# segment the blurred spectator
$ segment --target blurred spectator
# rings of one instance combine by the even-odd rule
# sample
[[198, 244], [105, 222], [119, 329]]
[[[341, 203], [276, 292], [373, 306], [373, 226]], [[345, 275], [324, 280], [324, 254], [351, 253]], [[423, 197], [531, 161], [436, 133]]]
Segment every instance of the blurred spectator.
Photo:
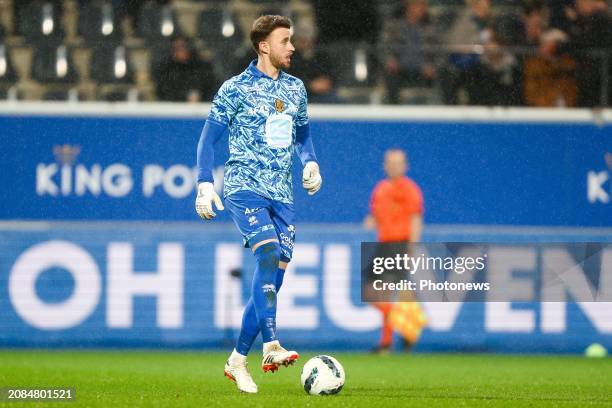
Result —
[[[528, 56], [524, 59], [523, 68], [523, 95], [524, 103], [529, 106], [540, 107], [565, 106], [571, 107], [576, 105], [577, 88], [575, 74], [575, 62], [568, 54], [558, 52], [560, 45], [567, 40], [567, 35], [557, 29], [553, 29], [539, 35], [538, 40], [539, 47], [537, 55]], [[542, 30], [536, 28], [537, 22], [535, 14], [531, 16], [532, 34]]]
[[539, 46], [542, 34], [546, 28], [546, 24], [544, 16], [544, 10], [542, 6], [538, 4], [534, 5], [529, 4], [523, 7], [522, 26], [522, 32], [519, 33], [518, 40], [516, 45], [525, 46]]
[[468, 7], [457, 16], [453, 25], [448, 31], [446, 42], [451, 48], [452, 52], [449, 57], [449, 62], [440, 79], [444, 102], [448, 104], [458, 104], [458, 92], [461, 88], [465, 88], [469, 96], [477, 91], [478, 84], [474, 81], [479, 65], [479, 58], [474, 46], [483, 44], [483, 37], [486, 30], [493, 22], [490, 0], [467, 0]]
[[470, 95], [470, 104], [474, 105], [495, 106], [516, 106], [521, 104], [520, 77], [521, 73], [519, 63], [513, 54], [507, 50], [507, 48], [501, 45], [496, 33], [490, 29], [485, 36], [484, 52], [474, 72], [474, 80], [477, 85], [472, 91]]
[[516, 7], [511, 11], [505, 13], [496, 18], [494, 24], [494, 29], [497, 34], [499, 41], [507, 45], [520, 46], [537, 45], [539, 36], [541, 32], [537, 34], [535, 41], [534, 34], [529, 27], [534, 26], [530, 23], [533, 18], [539, 19], [541, 15], [547, 11], [544, 4], [543, 0], [522, 0], [520, 7]]
[[[138, 29], [138, 17], [141, 9], [146, 0], [113, 0], [113, 7], [115, 12], [120, 19], [127, 17], [131, 23], [133, 28], [136, 30]], [[167, 0], [161, 3], [167, 3]]]
[[315, 9], [316, 25], [319, 33], [318, 40], [319, 44], [325, 44], [339, 42], [343, 41], [376, 43], [379, 27], [378, 14], [376, 8], [376, 2], [372, 1], [354, 0], [335, 1], [325, 0], [312, 0], [313, 11]]
[[217, 86], [212, 64], [200, 59], [185, 38], [177, 36], [172, 42], [169, 56], [155, 67], [153, 75], [157, 85], [157, 95], [159, 99], [164, 101], [185, 102], [211, 101]]
[[404, 8], [402, 18], [397, 24], [391, 26], [385, 42], [388, 48], [383, 50], [385, 65], [385, 79], [389, 103], [395, 104], [399, 103], [399, 91], [402, 86], [407, 86], [431, 85], [436, 73], [435, 67], [428, 58], [423, 48], [434, 43], [434, 30], [429, 21], [427, 0], [406, 0]]
[[606, 102], [601, 100], [602, 80], [604, 75], [610, 75], [610, 72], [603, 72], [603, 61], [601, 52], [605, 51], [609, 53], [609, 49], [612, 45], [612, 23], [608, 14], [607, 7], [601, 5], [601, 1], [595, 0], [576, 0], [574, 9], [567, 9], [567, 16], [570, 21], [568, 33], [570, 37], [569, 48], [577, 61], [576, 76], [578, 83], [578, 97], [577, 104], [581, 107], [594, 107]]
[[344, 100], [337, 94], [335, 86], [335, 80], [333, 76], [333, 68], [331, 64], [329, 54], [325, 51], [325, 47], [315, 48], [315, 35], [313, 26], [302, 25], [297, 27], [293, 42], [297, 52], [292, 56], [290, 73], [296, 76], [302, 80], [306, 86], [308, 93], [308, 100], [312, 103], [344, 103]]
[[567, 15], [569, 10], [570, 12], [573, 9], [574, 0], [547, 0], [547, 4], [550, 14], [550, 28], [556, 28], [565, 32], [569, 31], [570, 22]]

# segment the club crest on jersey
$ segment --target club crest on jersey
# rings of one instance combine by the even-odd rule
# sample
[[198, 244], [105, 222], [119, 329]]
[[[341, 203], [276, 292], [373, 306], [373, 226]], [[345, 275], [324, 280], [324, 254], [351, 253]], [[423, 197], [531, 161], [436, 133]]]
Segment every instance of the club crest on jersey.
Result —
[[275, 104], [275, 108], [277, 113], [281, 113], [285, 108], [285, 104], [282, 100], [278, 99], [276, 99]]

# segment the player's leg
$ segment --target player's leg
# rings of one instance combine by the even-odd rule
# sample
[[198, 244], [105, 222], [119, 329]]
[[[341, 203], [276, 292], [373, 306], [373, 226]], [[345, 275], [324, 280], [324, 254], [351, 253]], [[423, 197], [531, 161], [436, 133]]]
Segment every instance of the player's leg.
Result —
[[[236, 348], [239, 353], [246, 356], [250, 350], [255, 340], [259, 333], [259, 327], [257, 317], [253, 300], [251, 295], [248, 301], [243, 314], [241, 329]], [[284, 261], [280, 260], [275, 283], [277, 295], [282, 285], [285, 271], [288, 265], [288, 261]]]
[[[284, 277], [285, 271], [292, 256], [295, 231], [293, 224], [293, 206], [275, 201], [271, 203], [271, 218], [275, 228], [280, 246], [280, 261], [276, 275], [275, 285], [278, 291], [282, 285]], [[278, 341], [272, 341], [274, 342], [264, 343], [263, 353], [262, 368], [266, 371], [276, 371], [281, 365], [286, 366], [291, 365], [299, 358], [299, 354], [293, 350], [288, 351], [282, 347]]]
[[271, 208], [271, 219], [276, 230], [281, 252], [276, 284], [278, 290], [282, 286], [285, 271], [292, 257], [295, 238], [295, 227], [293, 223], [294, 217], [294, 208], [292, 204], [273, 202]]
[[[252, 295], [248, 301], [243, 314], [242, 323], [240, 332], [236, 347], [228, 360], [225, 371], [227, 376], [238, 383], [240, 383], [230, 376], [232, 362], [237, 366], [244, 366], [246, 369], [246, 356], [250, 350], [260, 330], [254, 303]], [[287, 266], [287, 262], [280, 261], [276, 277], [276, 286], [277, 294], [282, 284], [285, 270]], [[286, 366], [293, 363], [296, 360], [290, 352], [290, 356], [282, 357], [282, 364]], [[250, 378], [250, 374], [248, 379], [243, 379], [241, 383], [248, 383]], [[275, 365], [267, 367], [269, 371], [274, 367], [275, 369], [279, 367]]]
[[393, 338], [393, 329], [390, 322], [390, 313], [392, 309], [392, 304], [388, 302], [378, 302], [372, 304], [382, 313], [382, 323], [379, 344], [371, 351], [378, 354], [387, 354], [389, 353]]
[[280, 246], [277, 238], [266, 238], [252, 244], [253, 251], [256, 261], [256, 265], [251, 288], [251, 294], [259, 328], [264, 344], [277, 340], [276, 333], [276, 303], [277, 299], [276, 286], [276, 278], [278, 267], [280, 260]]
[[[261, 306], [263, 297], [265, 306], [265, 294], [260, 293], [267, 279], [275, 290], [276, 267], [279, 261], [280, 252], [276, 234], [268, 213], [266, 200], [256, 194], [246, 191], [241, 191], [226, 198], [225, 203], [236, 225], [243, 236], [246, 246], [251, 246], [256, 258], [256, 269], [253, 282], [253, 292], [244, 311], [242, 325], [238, 341], [225, 367], [225, 375], [235, 381], [240, 390], [246, 392], [257, 392], [256, 386], [247, 370], [246, 357], [261, 327], [257, 312], [257, 305]], [[272, 303], [273, 311], [268, 311], [274, 318], [271, 330], [267, 330], [268, 337], [271, 331], [275, 334], [275, 313], [276, 301], [274, 292], [274, 298]], [[263, 311], [261, 315], [265, 319]]]
[[279, 265], [276, 278], [276, 283], [275, 281], [277, 293], [279, 292], [283, 282], [286, 269], [288, 265], [289, 260], [283, 260], [283, 256], [281, 254], [281, 260], [279, 263]]
[[276, 371], [281, 365], [288, 366], [300, 356], [294, 351], [287, 351], [280, 344], [276, 336], [276, 280], [280, 257], [280, 247], [277, 239], [267, 239], [252, 245], [257, 262], [252, 285], [252, 301], [255, 312], [257, 324], [261, 333], [263, 342], [263, 353], [262, 368], [265, 372], [270, 371]]
[[[379, 341], [376, 347], [372, 351], [373, 353], [382, 354], [389, 354], [393, 340], [393, 328], [390, 321], [390, 315], [393, 305], [391, 302], [383, 301], [388, 299], [381, 299], [378, 301], [371, 304], [381, 312], [382, 322]], [[376, 258], [387, 258], [395, 256], [395, 246], [388, 242], [386, 243], [379, 243], [376, 248], [375, 255]], [[386, 279], [393, 274], [389, 271], [384, 274], [383, 278]]]
[[[246, 356], [259, 333], [259, 327], [252, 297], [251, 295], [248, 301], [243, 314], [241, 329], [236, 348], [239, 353]], [[284, 279], [284, 275], [290, 259], [281, 254], [275, 282], [276, 290], [278, 295]]]

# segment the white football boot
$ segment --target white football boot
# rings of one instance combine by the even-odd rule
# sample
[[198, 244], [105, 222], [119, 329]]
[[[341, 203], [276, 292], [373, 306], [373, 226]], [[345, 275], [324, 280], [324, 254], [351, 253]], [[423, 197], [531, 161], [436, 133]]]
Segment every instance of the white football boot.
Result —
[[247, 365], [248, 365], [246, 357], [241, 355], [234, 350], [225, 364], [224, 375], [231, 380], [235, 382], [237, 387], [241, 392], [250, 393], [257, 393], [258, 389], [249, 372]]
[[286, 367], [294, 364], [299, 357], [299, 354], [295, 351], [288, 351], [281, 346], [278, 341], [272, 341], [264, 344], [263, 351], [262, 368], [265, 373], [269, 371], [276, 372], [281, 365]]

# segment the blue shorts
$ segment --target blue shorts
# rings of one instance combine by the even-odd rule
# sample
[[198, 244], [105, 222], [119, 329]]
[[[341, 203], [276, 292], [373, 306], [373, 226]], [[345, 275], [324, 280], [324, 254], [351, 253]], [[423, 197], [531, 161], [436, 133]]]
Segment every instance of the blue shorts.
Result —
[[295, 228], [293, 224], [294, 214], [294, 208], [293, 204], [284, 203], [266, 198], [256, 193], [246, 190], [242, 190], [225, 197], [225, 207], [229, 210], [233, 220], [243, 237], [245, 248], [267, 239], [278, 239], [281, 250], [281, 261], [288, 263], [291, 259], [294, 245], [295, 233]]

